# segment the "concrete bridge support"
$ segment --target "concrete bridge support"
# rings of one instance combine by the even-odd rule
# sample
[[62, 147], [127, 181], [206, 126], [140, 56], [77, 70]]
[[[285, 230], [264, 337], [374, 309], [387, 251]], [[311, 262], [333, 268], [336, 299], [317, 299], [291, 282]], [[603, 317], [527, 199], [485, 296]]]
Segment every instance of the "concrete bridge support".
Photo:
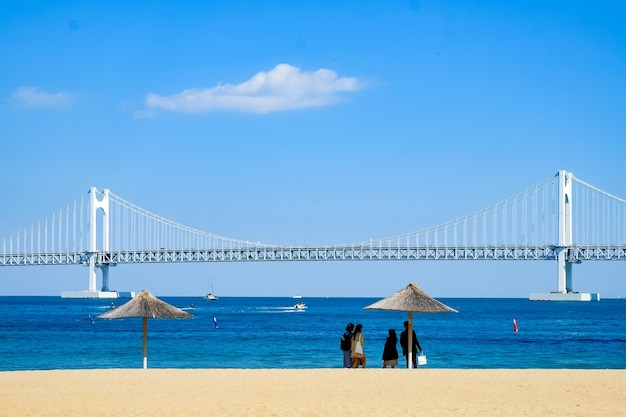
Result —
[[[97, 218], [98, 210], [102, 210], [103, 214], [102, 219], [102, 251], [109, 251], [109, 233], [110, 229], [109, 224], [109, 190], [104, 188], [102, 200], [98, 200], [96, 187], [90, 188], [90, 242], [89, 249], [91, 253], [89, 267], [89, 291], [96, 291], [96, 284], [97, 274], [95, 260], [98, 250]], [[108, 268], [106, 274], [106, 281], [103, 275], [103, 287], [102, 291], [108, 291]], [[107, 290], [103, 289], [106, 285]]]
[[571, 246], [572, 242], [572, 184], [571, 173], [562, 170], [558, 172], [559, 180], [558, 224], [558, 246], [560, 250], [557, 261], [558, 262], [557, 283], [557, 293], [567, 293], [572, 292], [572, 264], [565, 259], [565, 248]]
[[531, 293], [529, 299], [532, 301], [599, 301], [599, 294], [579, 293], [573, 291], [573, 284], [572, 263], [566, 260], [567, 248], [572, 246], [572, 173], [562, 170], [557, 173], [559, 179], [558, 224], [557, 267], [557, 291], [549, 293]]
[[[110, 228], [109, 207], [110, 209], [109, 190], [104, 188], [102, 199], [98, 201], [97, 190], [94, 186], [90, 188], [90, 213], [89, 222], [90, 230], [88, 276], [88, 290], [84, 291], [71, 291], [63, 292], [61, 296], [64, 298], [118, 298], [118, 291], [109, 291], [109, 272], [108, 265], [96, 265], [98, 251], [98, 210], [102, 210], [102, 251], [109, 251], [110, 247], [110, 242], [109, 238]], [[102, 291], [97, 290], [97, 269], [102, 270]]]

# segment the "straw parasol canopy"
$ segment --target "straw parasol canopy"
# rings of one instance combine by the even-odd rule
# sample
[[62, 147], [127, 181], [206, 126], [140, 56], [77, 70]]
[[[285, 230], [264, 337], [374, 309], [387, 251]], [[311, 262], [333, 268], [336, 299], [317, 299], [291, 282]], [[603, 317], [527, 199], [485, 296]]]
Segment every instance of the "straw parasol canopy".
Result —
[[135, 298], [116, 309], [113, 309], [97, 317], [99, 318], [114, 319], [135, 317], [139, 317], [143, 318], [143, 368], [147, 369], [147, 318], [187, 318], [192, 316], [192, 315], [165, 302], [155, 297], [148, 290], [142, 290]]
[[459, 312], [449, 307], [430, 296], [415, 283], [410, 283], [407, 287], [383, 299], [364, 308], [365, 309], [391, 310], [396, 311], [409, 311], [430, 313], [451, 312]]
[[413, 333], [412, 322], [412, 312], [431, 313], [451, 312], [458, 313], [458, 311], [438, 301], [430, 296], [415, 283], [410, 283], [407, 287], [391, 295], [364, 308], [365, 309], [389, 310], [394, 311], [408, 311], [408, 368], [412, 368], [412, 337]]

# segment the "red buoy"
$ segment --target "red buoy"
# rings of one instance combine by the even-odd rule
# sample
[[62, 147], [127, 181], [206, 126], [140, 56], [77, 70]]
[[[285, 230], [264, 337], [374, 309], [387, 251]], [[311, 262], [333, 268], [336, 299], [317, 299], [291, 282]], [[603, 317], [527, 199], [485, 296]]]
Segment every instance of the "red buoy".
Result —
[[519, 329], [518, 330], [518, 326], [515, 318], [513, 318], [513, 324], [514, 332], [516, 332], [517, 333]]

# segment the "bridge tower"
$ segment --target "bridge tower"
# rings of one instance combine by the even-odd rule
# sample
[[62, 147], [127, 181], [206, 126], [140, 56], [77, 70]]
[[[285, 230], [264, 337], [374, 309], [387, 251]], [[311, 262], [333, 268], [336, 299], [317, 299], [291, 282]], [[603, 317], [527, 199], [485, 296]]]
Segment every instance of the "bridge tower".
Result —
[[90, 193], [90, 234], [89, 257], [89, 292], [96, 292], [96, 288], [97, 268], [99, 267], [102, 271], [103, 280], [102, 285], [102, 292], [109, 292], [108, 283], [108, 265], [96, 266], [96, 260], [98, 251], [97, 244], [97, 213], [100, 208], [103, 212], [102, 231], [102, 251], [109, 252], [109, 233], [110, 229], [109, 224], [109, 190], [104, 188], [102, 200], [99, 201], [97, 197], [97, 189], [91, 186]]
[[573, 280], [572, 267], [573, 263], [567, 260], [567, 251], [572, 245], [572, 232], [573, 228], [572, 209], [572, 184], [573, 174], [564, 170], [560, 170], [557, 174], [558, 178], [558, 243], [556, 248], [557, 256], [557, 291], [549, 293], [531, 293], [529, 299], [533, 301], [599, 301], [599, 294], [579, 293], [573, 291]]
[[558, 264], [557, 281], [557, 293], [567, 293], [572, 292], [572, 263], [566, 260], [567, 248], [571, 246], [572, 242], [572, 174], [561, 169], [557, 174], [559, 178], [558, 185], [558, 233], [557, 260]]
[[[62, 298], [119, 298], [121, 294], [116, 291], [110, 291], [109, 286], [109, 265], [97, 265], [98, 249], [98, 210], [102, 210], [102, 246], [101, 251], [108, 252], [110, 249], [110, 208], [109, 189], [104, 189], [102, 195], [102, 199], [98, 201], [98, 192], [95, 187], [91, 187], [89, 192], [90, 196], [89, 232], [90, 234], [88, 258], [88, 290], [84, 291], [65, 291], [61, 293]], [[102, 290], [97, 290], [97, 269], [102, 270]], [[133, 298], [134, 293], [125, 293], [121, 296]]]

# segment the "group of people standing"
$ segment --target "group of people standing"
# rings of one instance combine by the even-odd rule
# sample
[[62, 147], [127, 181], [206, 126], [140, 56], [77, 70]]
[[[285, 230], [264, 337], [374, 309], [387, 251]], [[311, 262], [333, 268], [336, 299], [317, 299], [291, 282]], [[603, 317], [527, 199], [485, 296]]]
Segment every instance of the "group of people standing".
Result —
[[[345, 331], [341, 337], [341, 349], [343, 352], [343, 367], [350, 368], [366, 367], [366, 356], [364, 352], [364, 339], [362, 331], [362, 324], [347, 323]], [[389, 329], [382, 354], [383, 368], [389, 367], [394, 368], [397, 366], [399, 357], [397, 347], [398, 340], [395, 329]], [[400, 335], [400, 344], [402, 352], [406, 359], [406, 366], [409, 367], [408, 330], [408, 321], [404, 321], [404, 329]], [[423, 353], [423, 351], [416, 336], [415, 330], [412, 333], [412, 359], [413, 368], [417, 368], [417, 352]]]
[[363, 348], [364, 344], [364, 338], [362, 332], [362, 324], [357, 324], [356, 326], [352, 323], [348, 323], [345, 331], [341, 337], [341, 349], [343, 352], [343, 366], [346, 368], [357, 368], [360, 364], [364, 369], [366, 366], [366, 359]]

